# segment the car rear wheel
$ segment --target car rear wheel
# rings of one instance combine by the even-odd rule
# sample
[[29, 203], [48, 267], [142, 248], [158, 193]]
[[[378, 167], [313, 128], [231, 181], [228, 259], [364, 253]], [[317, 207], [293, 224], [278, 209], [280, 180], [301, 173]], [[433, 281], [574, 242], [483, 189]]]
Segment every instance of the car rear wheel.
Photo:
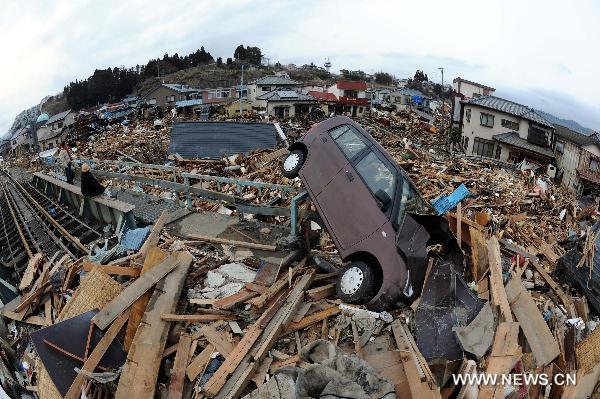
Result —
[[289, 153], [283, 162], [283, 168], [282, 173], [285, 177], [289, 178], [293, 178], [297, 177], [300, 170], [304, 162], [305, 158], [304, 152], [300, 150], [294, 150]]
[[367, 302], [374, 294], [376, 282], [376, 276], [373, 269], [367, 263], [360, 261], [354, 261], [347, 265], [343, 270], [337, 282], [336, 289], [338, 297], [347, 303], [356, 304], [361, 304]]

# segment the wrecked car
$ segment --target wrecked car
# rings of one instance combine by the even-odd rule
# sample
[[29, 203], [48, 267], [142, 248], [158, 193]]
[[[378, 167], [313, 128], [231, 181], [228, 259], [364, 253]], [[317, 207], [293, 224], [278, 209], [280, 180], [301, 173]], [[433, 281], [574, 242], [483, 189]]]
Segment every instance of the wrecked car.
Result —
[[[399, 300], [410, 300], [418, 294], [422, 286], [427, 265], [427, 247], [438, 228], [429, 218], [425, 224], [420, 215], [431, 213], [431, 209], [423, 199], [406, 173], [382, 147], [359, 125], [347, 117], [333, 117], [314, 126], [302, 137], [289, 147], [290, 152], [283, 162], [283, 175], [289, 178], [300, 177], [317, 209], [343, 260], [348, 263], [342, 271], [337, 281], [337, 295], [347, 303], [365, 304], [371, 309], [384, 309], [394, 305]], [[442, 240], [455, 239], [451, 234], [442, 236]]]

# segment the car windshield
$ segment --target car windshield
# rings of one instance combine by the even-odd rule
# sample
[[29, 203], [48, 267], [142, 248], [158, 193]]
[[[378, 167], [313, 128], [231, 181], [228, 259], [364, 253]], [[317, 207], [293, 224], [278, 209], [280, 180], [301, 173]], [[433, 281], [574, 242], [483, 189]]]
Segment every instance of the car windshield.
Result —
[[425, 214], [430, 213], [430, 207], [425, 202], [417, 191], [413, 188], [408, 179], [403, 178], [399, 178], [399, 184], [401, 184], [400, 204], [396, 219], [396, 225], [401, 227], [406, 212], [421, 214]]

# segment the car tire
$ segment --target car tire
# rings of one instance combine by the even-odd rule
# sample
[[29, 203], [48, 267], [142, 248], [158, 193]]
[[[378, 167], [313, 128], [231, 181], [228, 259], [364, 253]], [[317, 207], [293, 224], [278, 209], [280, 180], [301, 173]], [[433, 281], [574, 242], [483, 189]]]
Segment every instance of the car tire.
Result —
[[282, 173], [286, 178], [296, 178], [305, 160], [305, 153], [301, 150], [297, 149], [289, 153], [283, 162]]
[[352, 304], [363, 304], [372, 298], [375, 290], [376, 280], [376, 276], [373, 268], [364, 262], [360, 261], [352, 261], [342, 271], [338, 279], [336, 286], [337, 296], [344, 302]]

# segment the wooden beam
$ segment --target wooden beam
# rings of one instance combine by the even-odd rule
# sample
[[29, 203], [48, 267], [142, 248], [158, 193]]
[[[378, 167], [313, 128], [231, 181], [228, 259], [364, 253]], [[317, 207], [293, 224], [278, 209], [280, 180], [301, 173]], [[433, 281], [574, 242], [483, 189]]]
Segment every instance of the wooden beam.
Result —
[[230, 245], [237, 247], [241, 247], [260, 250], [271, 251], [271, 252], [276, 251], [276, 246], [272, 245], [260, 244], [242, 241], [231, 240], [222, 238], [196, 234], [189, 234], [187, 237], [192, 240], [196, 240], [208, 242], [217, 244]]
[[[119, 382], [115, 396], [116, 399], [129, 399], [154, 398], [155, 390], [165, 345], [170, 328], [170, 324], [160, 319], [161, 314], [175, 311], [176, 306], [185, 282], [188, 270], [193, 258], [188, 252], [178, 252], [168, 257], [165, 261], [172, 257], [179, 266], [163, 279], [159, 281], [149, 302], [128, 354]], [[145, 275], [150, 274], [161, 265], [157, 265]]]
[[[135, 301], [131, 307], [130, 317], [128, 323], [124, 343], [125, 350], [129, 351], [136, 332], [145, 311], [148, 303], [152, 294], [151, 292], [147, 292]], [[144, 274], [150, 270], [160, 262], [164, 260], [167, 256], [166, 252], [157, 247], [153, 247], [148, 250], [140, 274]]]
[[489, 263], [488, 260], [488, 253], [485, 240], [481, 231], [473, 227], [469, 227], [470, 236], [471, 240], [470, 247], [471, 245], [472, 273], [474, 281], [479, 281], [483, 275], [484, 275]]
[[505, 290], [503, 280], [502, 271], [500, 250], [498, 241], [496, 237], [492, 236], [488, 242], [488, 255], [490, 267], [490, 282], [491, 286], [490, 290], [492, 294], [492, 303], [499, 307], [503, 320], [512, 323], [513, 319], [510, 307]]
[[92, 320], [100, 329], [104, 329], [120, 314], [128, 308], [139, 298], [170, 272], [180, 265], [179, 258], [173, 255], [171, 255], [154, 267], [149, 271], [137, 279], [130, 285], [125, 288], [119, 295], [106, 305], [94, 316]]
[[207, 365], [211, 358], [211, 354], [215, 352], [215, 347], [209, 343], [202, 351], [201, 353], [194, 357], [188, 366], [186, 372], [189, 380], [193, 382], [205, 369]]
[[182, 321], [189, 322], [202, 322], [222, 320], [234, 320], [238, 317], [234, 315], [207, 314], [162, 314], [161, 319], [165, 321], [174, 322]]
[[320, 321], [324, 320], [341, 312], [338, 306], [334, 306], [329, 308], [312, 314], [303, 318], [297, 322], [292, 322], [288, 327], [283, 333], [282, 335], [286, 335], [306, 328]]
[[336, 290], [336, 283], [332, 283], [324, 286], [315, 288], [307, 291], [306, 294], [310, 300], [316, 301], [327, 298], [335, 294]]
[[536, 360], [537, 366], [547, 365], [560, 354], [559, 346], [533, 299], [520, 280], [513, 277], [506, 286], [506, 294], [512, 310], [520, 324], [529, 345]]
[[20, 282], [18, 287], [21, 292], [25, 291], [30, 287], [33, 281], [35, 274], [43, 260], [43, 253], [36, 253], [33, 257], [29, 259], [26, 270], [23, 274]]
[[114, 275], [134, 277], [138, 277], [140, 274], [140, 269], [132, 267], [119, 266], [113, 265], [101, 265], [93, 263], [88, 262], [84, 262], [83, 267], [84, 271], [89, 272], [95, 267], [97, 267], [104, 272], [110, 275]]
[[218, 309], [230, 309], [240, 303], [243, 303], [259, 295], [257, 292], [253, 291], [243, 288], [238, 292], [232, 295], [220, 299], [213, 303], [213, 306]]
[[93, 372], [120, 331], [129, 317], [129, 312], [124, 312], [119, 316], [106, 332], [94, 348], [81, 368], [82, 372], [78, 374], [73, 382], [64, 398], [67, 399], [78, 399], [81, 395], [81, 389], [86, 379], [83, 372]]
[[556, 294], [565, 307], [567, 311], [569, 318], [574, 318], [578, 316], [575, 310], [575, 306], [572, 300], [552, 278], [540, 264], [534, 259], [530, 257], [530, 264], [548, 285]]
[[[500, 375], [510, 373], [517, 360], [521, 350], [518, 344], [519, 327], [519, 323], [515, 322], [501, 322], [496, 329], [492, 351], [488, 358], [486, 373], [490, 375]], [[495, 386], [489, 385], [480, 385], [478, 399], [504, 399], [504, 384], [499, 384]]]
[[181, 399], [183, 394], [183, 388], [190, 349], [192, 342], [191, 336], [187, 334], [182, 334], [179, 340], [177, 352], [171, 373], [171, 376], [168, 393], [168, 399]]
[[228, 339], [225, 332], [217, 330], [212, 326], [205, 326], [201, 328], [200, 332], [207, 340], [210, 343], [226, 358], [229, 356], [234, 349], [234, 346]]

